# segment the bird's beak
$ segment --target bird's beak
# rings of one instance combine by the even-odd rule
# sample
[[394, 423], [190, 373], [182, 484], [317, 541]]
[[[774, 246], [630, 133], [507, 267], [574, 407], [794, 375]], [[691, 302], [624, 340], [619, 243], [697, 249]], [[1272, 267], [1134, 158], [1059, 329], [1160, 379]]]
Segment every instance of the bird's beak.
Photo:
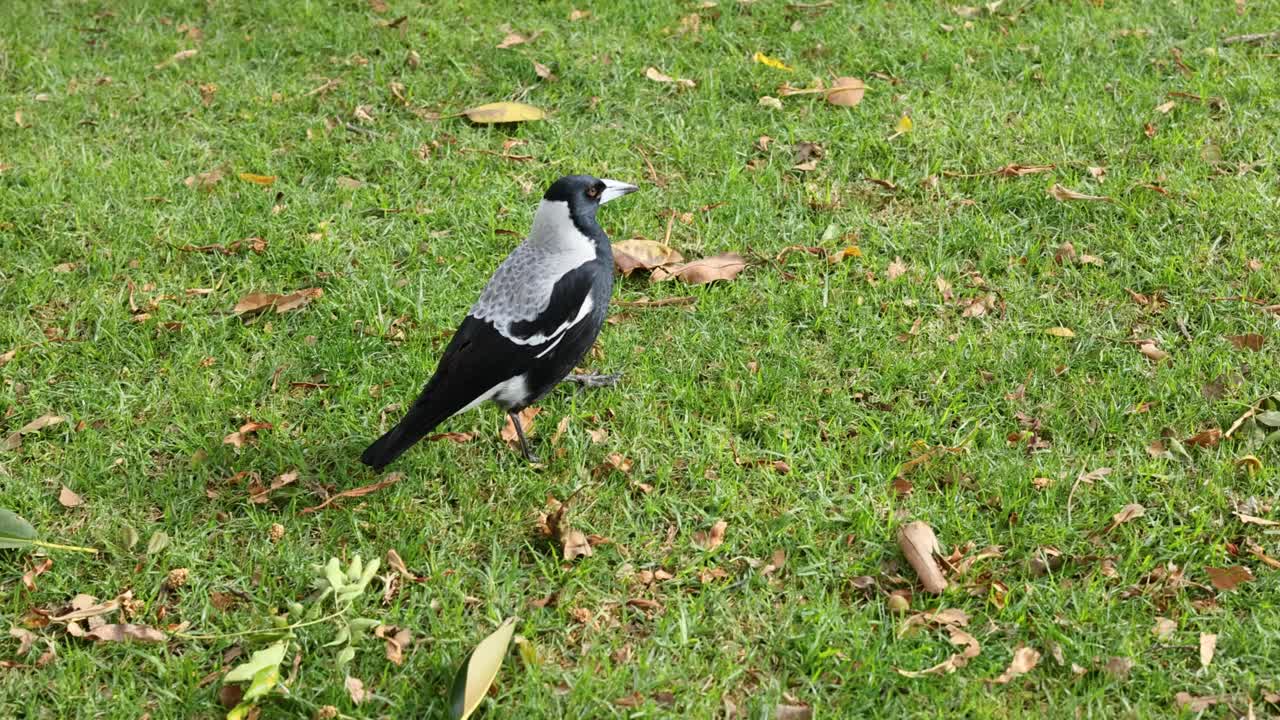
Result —
[[599, 203], [604, 204], [624, 195], [637, 191], [639, 188], [633, 185], [615, 180], [607, 179], [602, 179], [606, 186], [600, 198]]

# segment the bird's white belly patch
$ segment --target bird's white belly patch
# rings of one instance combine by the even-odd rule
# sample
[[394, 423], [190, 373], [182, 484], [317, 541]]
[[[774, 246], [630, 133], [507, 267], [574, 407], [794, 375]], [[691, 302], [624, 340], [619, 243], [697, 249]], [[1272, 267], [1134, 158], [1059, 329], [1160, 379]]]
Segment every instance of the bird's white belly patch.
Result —
[[497, 384], [478, 396], [472, 401], [453, 415], [455, 416], [464, 413], [491, 399], [509, 405], [519, 404], [529, 393], [525, 373]]

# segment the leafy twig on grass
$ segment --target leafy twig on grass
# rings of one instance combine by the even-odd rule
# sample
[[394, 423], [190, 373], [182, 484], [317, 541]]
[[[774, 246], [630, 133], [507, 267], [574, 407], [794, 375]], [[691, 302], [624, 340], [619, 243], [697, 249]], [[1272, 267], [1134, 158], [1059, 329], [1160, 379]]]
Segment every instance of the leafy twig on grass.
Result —
[[387, 475], [385, 479], [367, 486], [341, 492], [326, 499], [319, 505], [301, 510], [299, 514], [309, 514], [324, 509], [338, 499], [346, 497], [362, 497], [394, 484], [403, 478], [403, 473], [394, 472]]

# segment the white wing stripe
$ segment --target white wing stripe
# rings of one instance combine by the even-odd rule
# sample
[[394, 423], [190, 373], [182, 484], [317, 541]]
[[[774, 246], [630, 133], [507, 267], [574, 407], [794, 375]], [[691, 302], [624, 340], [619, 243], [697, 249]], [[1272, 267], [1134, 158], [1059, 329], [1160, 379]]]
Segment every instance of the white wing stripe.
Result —
[[580, 322], [590, 313], [594, 305], [591, 295], [588, 293], [576, 316], [571, 320], [561, 324], [557, 329], [548, 335], [544, 335], [540, 333], [525, 337], [517, 337], [509, 333], [509, 325], [505, 326], [494, 325], [496, 330], [505, 338], [512, 343], [520, 345], [541, 345], [553, 339], [558, 343], [568, 329]]

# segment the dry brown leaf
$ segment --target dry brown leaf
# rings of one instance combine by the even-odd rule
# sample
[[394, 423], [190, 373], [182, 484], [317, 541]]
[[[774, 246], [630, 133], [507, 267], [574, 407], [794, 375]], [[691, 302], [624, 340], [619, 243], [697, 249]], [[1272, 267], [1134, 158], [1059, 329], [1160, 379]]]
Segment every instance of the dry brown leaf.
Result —
[[576, 529], [569, 528], [562, 534], [562, 549], [564, 561], [572, 561], [580, 557], [590, 557], [594, 554], [592, 547], [585, 534]]
[[895, 670], [904, 677], [915, 678], [933, 674], [945, 674], [953, 672], [964, 666], [973, 658], [980, 654], [981, 648], [977, 640], [970, 634], [953, 626], [949, 626], [950, 642], [954, 645], [964, 647], [961, 652], [955, 653], [942, 662], [932, 667], [919, 671], [908, 671], [900, 669]]
[[464, 444], [470, 442], [475, 439], [477, 433], [471, 432], [461, 432], [452, 431], [448, 432], [433, 434], [427, 437], [427, 442], [432, 442], [444, 440], [458, 444]]
[[558, 79], [548, 66], [536, 61], [532, 61], [535, 73], [538, 77], [549, 82], [553, 82]]
[[1107, 169], [1105, 167], [1097, 166], [1087, 166], [1087, 172], [1101, 184], [1105, 181], [1105, 177], [1107, 173]]
[[268, 486], [264, 487], [255, 479], [251, 481], [248, 487], [250, 502], [254, 504], [263, 504], [268, 503], [270, 494], [274, 491], [294, 483], [299, 478], [299, 473], [295, 470], [280, 474]]
[[536, 34], [527, 37], [515, 32], [508, 32], [496, 47], [499, 49], [505, 49], [529, 42], [536, 37]]
[[1168, 114], [1176, 105], [1176, 101], [1168, 101], [1160, 105], [1156, 106], [1155, 110], [1162, 114]]
[[889, 263], [886, 272], [886, 279], [893, 280], [901, 276], [907, 272], [907, 266], [900, 257], [895, 257], [893, 261]]
[[359, 705], [367, 699], [369, 694], [365, 689], [362, 681], [351, 676], [347, 676], [344, 681], [344, 687], [352, 701], [355, 705]]
[[113, 642], [122, 642], [132, 640], [151, 643], [165, 643], [168, 637], [160, 630], [150, 626], [130, 624], [103, 624], [89, 630], [84, 636], [98, 641]]
[[683, 258], [680, 253], [663, 243], [640, 238], [634, 238], [613, 244], [612, 248], [615, 266], [624, 276], [628, 276], [638, 269], [648, 270], [665, 265], [682, 262]]
[[16, 654], [21, 658], [28, 654], [35, 641], [37, 638], [36, 634], [23, 628], [15, 627], [11, 627], [8, 634], [19, 641], [19, 647]]
[[1139, 344], [1138, 351], [1154, 362], [1158, 363], [1169, 358], [1171, 354], [1159, 348], [1153, 342], [1146, 342]]
[[1140, 504], [1133, 503], [1125, 505], [1121, 511], [1113, 515], [1109, 526], [1103, 531], [1103, 535], [1109, 533], [1120, 525], [1131, 520], [1145, 515], [1145, 508]]
[[588, 434], [593, 444], [602, 444], [607, 441], [609, 433], [606, 428], [600, 428], [598, 429], [588, 429]]
[[237, 315], [249, 317], [268, 309], [274, 307], [277, 314], [292, 311], [305, 306], [312, 300], [323, 296], [323, 290], [319, 288], [308, 288], [284, 295], [270, 293], [250, 293], [242, 297], [233, 308], [232, 312]]
[[388, 567], [396, 572], [405, 579], [414, 582], [421, 582], [426, 579], [416, 575], [408, 570], [404, 562], [395, 549], [389, 549], [386, 555], [386, 558]]
[[[35, 578], [51, 569], [53, 562], [52, 558], [46, 557], [41, 563], [34, 565], [22, 575], [21, 582], [26, 589], [31, 592], [35, 592], [37, 589]], [[23, 651], [18, 654], [25, 654]]]
[[593, 13], [589, 10], [572, 9], [569, 15], [568, 19], [572, 22], [583, 20], [589, 18]]
[[394, 664], [398, 666], [403, 664], [405, 650], [408, 646], [412, 639], [411, 632], [407, 629], [384, 625], [378, 625], [374, 631], [374, 636], [384, 640], [386, 658]]
[[839, 77], [834, 80], [831, 88], [826, 91], [825, 97], [828, 103], [838, 106], [847, 107], [857, 106], [863, 99], [866, 88], [865, 84], [861, 79], [854, 77]]
[[1204, 632], [1199, 634], [1199, 658], [1201, 667], [1208, 667], [1211, 663], [1216, 650], [1218, 635]]
[[224, 170], [220, 167], [213, 170], [187, 177], [184, 181], [185, 185], [190, 188], [204, 190], [211, 190], [224, 178]]
[[695, 531], [693, 538], [694, 544], [703, 549], [708, 551], [713, 550], [720, 546], [724, 541], [725, 532], [727, 528], [727, 521], [723, 520], [717, 520], [708, 531]]
[[947, 582], [934, 556], [942, 552], [932, 528], [927, 523], [916, 521], [902, 526], [898, 532], [898, 543], [909, 563], [915, 571], [925, 591], [936, 594], [946, 589]]
[[1112, 202], [1111, 198], [1104, 196], [1092, 195], [1078, 192], [1067, 188], [1059, 184], [1055, 183], [1048, 192], [1050, 196], [1059, 201], [1091, 201]]
[[1253, 524], [1261, 526], [1280, 527], [1280, 521], [1271, 520], [1243, 513], [1243, 512], [1236, 511], [1232, 513], [1244, 524]]
[[811, 720], [813, 717], [813, 707], [806, 705], [785, 703], [775, 706], [774, 720]]
[[1217, 428], [1211, 428], [1200, 432], [1184, 440], [1184, 444], [1206, 448], [1211, 448], [1218, 445], [1222, 436], [1222, 431]]
[[246, 442], [253, 435], [260, 430], [268, 430], [273, 428], [272, 423], [256, 422], [251, 420], [246, 422], [236, 431], [224, 437], [223, 444], [228, 444], [238, 448], [242, 448]]
[[[534, 433], [534, 418], [543, 410], [539, 407], [527, 407], [518, 413], [525, 436], [532, 437]], [[519, 436], [510, 415], [506, 415], [504, 427], [500, 430], [500, 439], [507, 443], [509, 447], [515, 449], [519, 448]]]
[[1009, 178], [1020, 177], [1035, 174], [1049, 172], [1055, 169], [1057, 165], [1023, 165], [1014, 163], [1002, 167], [993, 172], [996, 176]]
[[645, 77], [652, 81], [667, 84], [673, 84], [678, 87], [685, 88], [692, 88], [697, 86], [693, 80], [680, 78], [673, 78], [658, 70], [657, 68], [651, 66], [646, 68], [645, 73]]
[[1102, 667], [1103, 670], [1114, 677], [1121, 680], [1127, 679], [1135, 663], [1132, 659], [1125, 657], [1111, 657]]
[[65, 421], [66, 417], [50, 414], [46, 414], [28, 423], [9, 435], [4, 444], [5, 450], [16, 450], [21, 446], [23, 436], [35, 433], [47, 427], [61, 423]]
[[12, 360], [13, 360], [17, 353], [17, 349], [14, 349], [1, 354], [0, 355], [0, 367], [2, 367]]
[[403, 478], [403, 473], [397, 472], [391, 472], [384, 479], [373, 484], [338, 493], [324, 500], [320, 505], [302, 509], [299, 514], [307, 514], [318, 511], [327, 507], [338, 499], [345, 498], [361, 497], [385, 488], [396, 483]]
[[1227, 702], [1230, 700], [1230, 696], [1226, 695], [1208, 696], [1194, 696], [1187, 692], [1182, 691], [1175, 694], [1175, 704], [1181, 710], [1190, 713], [1201, 713], [1216, 703]]
[[1168, 640], [1177, 629], [1177, 623], [1173, 620], [1163, 617], [1157, 617], [1151, 631], [1159, 640]]
[[1255, 333], [1249, 333], [1240, 335], [1228, 335], [1226, 337], [1236, 349], [1245, 349], [1257, 352], [1261, 351], [1265, 343], [1265, 336]]
[[162, 69], [168, 66], [188, 59], [198, 54], [198, 49], [188, 49], [177, 52], [167, 59], [155, 65], [154, 69]]
[[570, 416], [566, 415], [558, 422], [556, 429], [551, 439], [551, 444], [553, 447], [558, 446], [570, 423]]
[[84, 503], [84, 500], [77, 494], [64, 485], [62, 485], [59, 495], [58, 500], [63, 507], [70, 508], [78, 507]]
[[994, 684], [1006, 684], [1017, 677], [1031, 671], [1037, 664], [1041, 656], [1039, 652], [1033, 648], [1022, 646], [1015, 649], [1011, 663], [999, 676], [989, 681]]
[[1246, 566], [1233, 566], [1225, 568], [1206, 567], [1205, 571], [1209, 576], [1212, 586], [1221, 591], [1229, 591], [1235, 589], [1238, 585], [1254, 580], [1254, 574]]
[[672, 278], [677, 278], [691, 285], [705, 284], [723, 280], [732, 280], [747, 267], [746, 260], [736, 253], [728, 253], [685, 263], [678, 263], [655, 268], [652, 275], [653, 281], [660, 281]]

